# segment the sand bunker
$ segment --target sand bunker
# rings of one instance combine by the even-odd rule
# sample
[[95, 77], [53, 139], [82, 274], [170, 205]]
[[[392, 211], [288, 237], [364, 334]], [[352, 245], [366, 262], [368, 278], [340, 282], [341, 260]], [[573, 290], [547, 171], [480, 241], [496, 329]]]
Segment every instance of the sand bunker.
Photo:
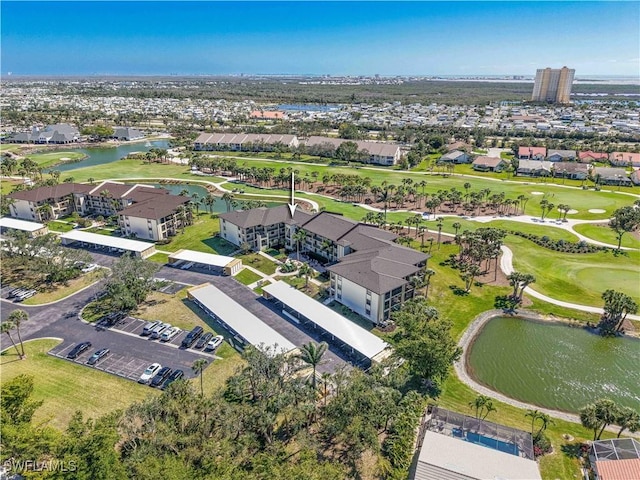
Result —
[[531, 192], [532, 195], [544, 195], [544, 192], [532, 191], [534, 192]]
[[567, 211], [567, 214], [574, 214], [578, 213], [578, 210], [572, 209], [571, 209]]
[[597, 214], [604, 213], [607, 211], [603, 209], [589, 209], [588, 212], [590, 213]]

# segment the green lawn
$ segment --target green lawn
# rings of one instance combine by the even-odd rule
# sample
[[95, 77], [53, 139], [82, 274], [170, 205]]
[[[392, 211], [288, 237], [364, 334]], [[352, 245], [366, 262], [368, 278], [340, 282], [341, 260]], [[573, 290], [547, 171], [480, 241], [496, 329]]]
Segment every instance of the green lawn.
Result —
[[159, 249], [174, 252], [182, 249], [186, 249], [222, 255], [228, 255], [236, 250], [236, 247], [225, 240], [217, 236], [219, 229], [219, 221], [217, 217], [212, 218], [210, 214], [206, 213], [201, 213], [198, 217], [194, 219], [194, 224], [185, 228], [184, 232], [180, 233], [171, 239], [170, 243], [158, 246]]
[[11, 152], [16, 153], [23, 149], [25, 145], [21, 144], [12, 144], [8, 143], [6, 144], [0, 144], [0, 152], [4, 152], [8, 151]]
[[244, 255], [240, 255], [236, 258], [240, 258], [243, 262], [244, 265], [248, 265], [266, 274], [266, 275], [270, 275], [276, 272], [277, 265], [273, 262], [261, 255], [254, 253]]
[[[594, 240], [617, 246], [618, 242], [616, 234], [605, 222], [601, 224], [580, 224], [574, 226], [574, 230], [579, 233]], [[640, 238], [637, 234], [631, 233], [626, 233], [622, 239], [622, 246], [625, 247], [640, 249]]]
[[[87, 156], [83, 153], [70, 151], [53, 151], [55, 152], [39, 153], [35, 153], [27, 155], [28, 158], [37, 163], [40, 168], [49, 168], [61, 163], [65, 163], [69, 161], [76, 161], [81, 160]], [[62, 178], [66, 173], [61, 175]], [[70, 160], [63, 160], [68, 159]]]
[[71, 230], [73, 230], [74, 226], [70, 223], [62, 221], [55, 220], [47, 222], [47, 225], [50, 230], [60, 232], [67, 232]]
[[234, 277], [240, 282], [245, 285], [249, 285], [263, 278], [254, 272], [250, 270], [245, 268], [238, 273]]
[[168, 263], [168, 259], [169, 255], [170, 254], [159, 252], [151, 256], [146, 259], [157, 263], [164, 264]]
[[36, 411], [35, 422], [49, 420], [52, 426], [64, 429], [75, 411], [80, 410], [86, 417], [95, 418], [118, 409], [124, 409], [134, 401], [138, 401], [155, 392], [147, 387], [103, 372], [51, 356], [46, 353], [58, 344], [59, 340], [45, 339], [25, 343], [27, 360], [18, 360], [13, 348], [6, 350], [0, 357], [0, 361], [3, 383], [23, 373], [34, 377], [34, 390], [33, 399], [44, 400], [44, 404]]
[[12, 192], [15, 186], [23, 184], [22, 180], [15, 179], [11, 179], [3, 178], [0, 182], [0, 194], [4, 196]]
[[537, 246], [532, 242], [519, 237], [511, 236], [508, 243], [514, 254], [514, 266], [517, 271], [532, 273], [537, 279], [532, 289], [556, 299], [585, 305], [602, 306], [601, 294], [607, 289], [619, 290], [633, 297], [636, 302], [640, 301], [640, 283], [638, 279], [638, 266], [640, 262], [640, 252], [634, 251], [617, 256], [609, 252], [604, 252], [589, 254], [570, 254], [557, 252]]

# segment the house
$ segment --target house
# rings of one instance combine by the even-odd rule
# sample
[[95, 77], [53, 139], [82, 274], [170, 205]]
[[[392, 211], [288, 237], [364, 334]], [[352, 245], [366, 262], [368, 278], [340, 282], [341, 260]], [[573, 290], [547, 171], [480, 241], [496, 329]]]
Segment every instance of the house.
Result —
[[557, 162], [552, 165], [552, 172], [554, 177], [559, 177], [572, 179], [579, 180], [583, 180], [587, 179], [589, 172], [588, 165], [580, 163], [574, 162]]
[[540, 147], [520, 146], [518, 150], [518, 159], [537, 160], [542, 160], [546, 157], [547, 153], [546, 147]]
[[279, 145], [290, 148], [298, 147], [299, 143], [298, 138], [294, 135], [269, 134], [223, 133], [202, 133], [196, 139], [194, 143], [194, 149], [198, 151], [226, 150], [239, 151], [248, 151], [257, 148], [260, 150], [270, 150]]
[[633, 438], [613, 438], [615, 439], [600, 440], [592, 442], [589, 453], [589, 458], [595, 480], [627, 480], [640, 478], [640, 442]]
[[130, 127], [114, 127], [114, 133], [110, 138], [121, 141], [128, 141], [141, 139], [145, 137], [144, 133], [134, 128]]
[[612, 152], [609, 156], [610, 163], [614, 166], [627, 167], [631, 166], [636, 168], [640, 167], [640, 153], [622, 152]]
[[359, 151], [366, 151], [369, 155], [369, 159], [364, 161], [366, 163], [391, 166], [396, 164], [402, 156], [400, 145], [381, 142], [376, 142], [356, 140], [349, 140], [329, 137], [315, 136], [310, 136], [305, 142], [305, 146], [310, 147], [327, 144], [337, 149], [343, 143], [347, 141], [352, 141], [356, 143]]
[[33, 128], [31, 132], [25, 132], [17, 133], [8, 138], [6, 142], [17, 143], [55, 144], [65, 144], [79, 141], [80, 135], [79, 130], [75, 126], [68, 124], [55, 124], [48, 126], [41, 130], [36, 127]]
[[563, 162], [572, 161], [576, 161], [576, 152], [572, 150], [564, 150], [548, 149], [547, 160], [551, 162], [558, 162], [565, 161]]
[[417, 462], [411, 480], [478, 480], [499, 479], [522, 480], [540, 480], [541, 476], [533, 453], [533, 441], [530, 433], [454, 412], [438, 407], [433, 407], [431, 415], [427, 415], [427, 421], [419, 428]]
[[551, 176], [552, 163], [548, 161], [528, 160], [519, 160], [518, 164], [517, 173], [518, 176], [531, 176], [535, 177], [546, 176]]
[[599, 167], [594, 167], [591, 172], [591, 175], [596, 183], [602, 185], [630, 185], [631, 181], [627, 175], [626, 170], [621, 168]]
[[471, 159], [470, 155], [463, 151], [458, 150], [454, 150], [445, 154], [438, 159], [438, 162], [446, 163], [463, 164], [470, 163]]
[[578, 152], [578, 158], [581, 163], [592, 163], [597, 161], [604, 162], [608, 161], [608, 154], [603, 152], [583, 151], [585, 152]]
[[494, 157], [482, 156], [478, 156], [472, 163], [472, 167], [474, 171], [489, 172], [501, 172], [508, 164], [508, 162], [500, 158]]
[[640, 185], [640, 170], [634, 170], [630, 176], [630, 181], [635, 185]]
[[447, 151], [450, 152], [455, 150], [470, 151], [472, 150], [472, 146], [467, 143], [461, 141], [458, 141], [447, 144], [446, 147]]
[[[284, 205], [279, 207], [263, 208], [220, 214], [220, 235], [235, 245], [247, 244], [254, 249], [283, 246], [291, 250], [299, 249], [314, 257], [322, 258], [335, 263], [327, 268], [330, 273], [330, 295], [335, 300], [376, 324], [388, 320], [391, 312], [413, 296], [415, 292], [410, 280], [426, 266], [427, 255], [394, 243], [397, 235], [370, 225], [359, 223], [339, 215], [326, 212], [310, 214], [297, 209], [292, 219], [288, 206]], [[299, 231], [305, 232], [304, 239], [296, 240], [293, 236]]]

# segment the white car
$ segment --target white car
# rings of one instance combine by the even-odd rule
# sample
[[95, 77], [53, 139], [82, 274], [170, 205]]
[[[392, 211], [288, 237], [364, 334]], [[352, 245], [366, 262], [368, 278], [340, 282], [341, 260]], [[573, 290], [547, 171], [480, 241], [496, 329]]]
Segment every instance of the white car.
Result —
[[172, 327], [169, 323], [161, 323], [156, 326], [151, 332], [151, 338], [153, 339], [157, 339], [161, 337], [162, 333]]
[[161, 370], [162, 366], [158, 363], [153, 363], [146, 369], [140, 377], [138, 381], [139, 383], [146, 384]]
[[224, 341], [224, 337], [221, 335], [217, 335], [207, 343], [205, 350], [210, 351], [217, 349], [222, 343]]
[[165, 342], [167, 342], [173, 339], [177, 334], [181, 332], [181, 330], [177, 327], [171, 327], [167, 329], [161, 334], [161, 336], [160, 341]]
[[87, 265], [83, 268], [80, 270], [84, 273], [88, 273], [93, 271], [98, 268], [99, 268], [99, 266], [95, 264], [90, 264], [88, 265]]

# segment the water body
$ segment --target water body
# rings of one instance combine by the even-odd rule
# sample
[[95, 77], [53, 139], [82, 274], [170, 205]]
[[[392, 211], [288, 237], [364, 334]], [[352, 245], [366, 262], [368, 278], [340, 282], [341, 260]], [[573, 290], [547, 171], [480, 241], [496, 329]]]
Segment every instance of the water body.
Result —
[[543, 323], [510, 317], [498, 317], [489, 321], [478, 335], [469, 352], [468, 363], [469, 372], [475, 380], [514, 399], [552, 409], [575, 412], [585, 405], [601, 398], [609, 398], [620, 404], [640, 410], [640, 340], [625, 337], [619, 338], [604, 338], [580, 328], [574, 328], [560, 324]]
[[[184, 190], [188, 190], [190, 197], [196, 192], [200, 200], [208, 195], [208, 191], [200, 185], [183, 183], [177, 184], [161, 184], [145, 183], [145, 184], [151, 185], [157, 188], [163, 188], [168, 190], [171, 194], [178, 195]], [[216, 196], [216, 201], [213, 207], [213, 213], [222, 213], [227, 211], [226, 203], [222, 200], [221, 196]], [[270, 207], [279, 205], [282, 203], [276, 202], [264, 202]], [[205, 205], [200, 205], [200, 211], [209, 211], [209, 206]], [[241, 208], [245, 204], [240, 200], [235, 200], [239, 203], [236, 209]]]
[[146, 152], [153, 148], [167, 149], [169, 146], [168, 140], [155, 140], [148, 143], [144, 142], [125, 144], [109, 148], [70, 148], [69, 151], [84, 153], [88, 157], [79, 162], [72, 162], [59, 165], [51, 169], [65, 172], [86, 167], [110, 163], [121, 159], [133, 152]]
[[282, 104], [277, 107], [278, 110], [287, 111], [301, 111], [324, 112], [335, 111], [340, 108], [336, 105], [325, 105], [287, 104]]

